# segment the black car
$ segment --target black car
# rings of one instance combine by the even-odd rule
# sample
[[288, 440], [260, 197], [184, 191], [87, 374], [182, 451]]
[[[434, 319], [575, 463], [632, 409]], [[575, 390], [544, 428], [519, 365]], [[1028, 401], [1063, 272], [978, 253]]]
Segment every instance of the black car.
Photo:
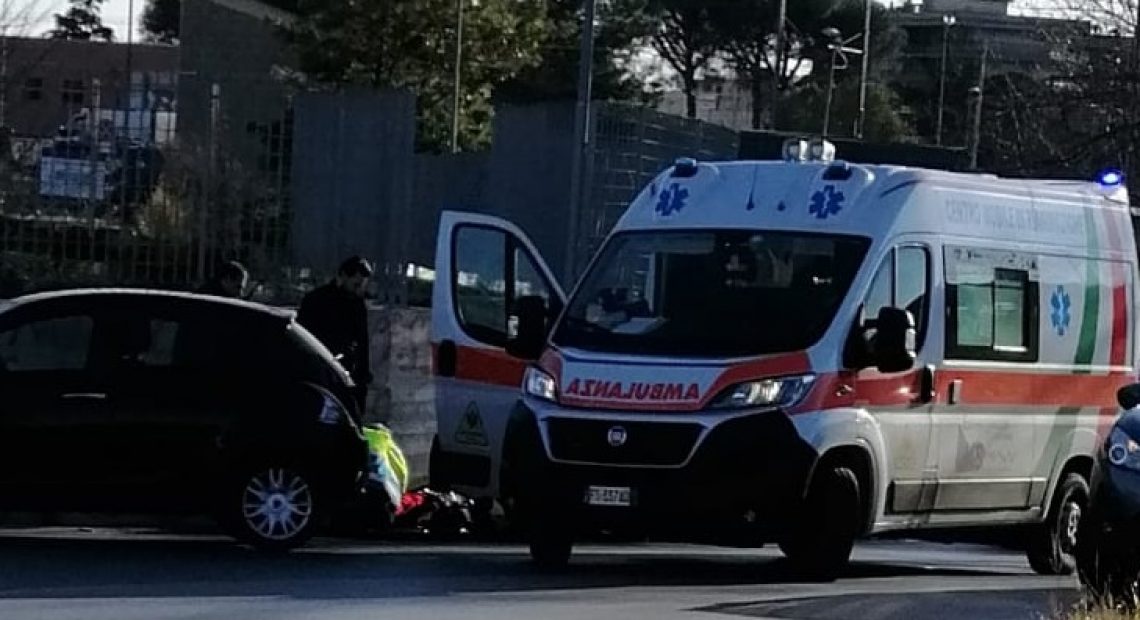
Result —
[[357, 423], [350, 377], [324, 346], [292, 319], [292, 313], [243, 302], [190, 294], [132, 290], [81, 290], [31, 295], [0, 305], [0, 510], [141, 514], [158, 513], [212, 513], [235, 536], [260, 548], [283, 549], [301, 545], [327, 517], [358, 492], [367, 462], [367, 446]]
[[1081, 522], [1081, 530], [1078, 539], [1078, 568], [1082, 583], [1098, 598], [1106, 597], [1122, 603], [1136, 602], [1136, 583], [1140, 575], [1140, 383], [1122, 388], [1118, 393], [1118, 399], [1124, 412], [1115, 423], [1098, 452], [1091, 479], [1091, 498], [1088, 515]]

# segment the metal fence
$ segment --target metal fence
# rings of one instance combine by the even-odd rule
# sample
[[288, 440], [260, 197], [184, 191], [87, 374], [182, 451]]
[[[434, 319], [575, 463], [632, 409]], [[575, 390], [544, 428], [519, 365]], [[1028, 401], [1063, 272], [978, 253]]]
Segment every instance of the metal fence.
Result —
[[239, 260], [250, 268], [254, 300], [290, 304], [333, 271], [342, 256], [361, 253], [379, 264], [373, 294], [381, 303], [428, 304], [436, 221], [443, 208], [479, 210], [520, 222], [552, 258], [580, 270], [641, 187], [677, 157], [732, 158], [739, 142], [731, 131], [638, 108], [608, 104], [596, 106], [595, 140], [588, 155], [585, 196], [575, 241], [568, 247], [571, 123], [559, 122], [573, 110], [567, 103], [499, 111], [490, 153], [428, 156], [414, 153], [415, 102], [406, 93], [296, 93], [265, 77], [265, 83], [186, 83], [179, 86], [177, 105], [144, 80], [135, 80], [130, 92], [107, 95], [94, 79], [84, 94], [70, 93], [57, 130], [49, 135], [15, 132], [0, 153], [0, 298], [36, 290], [77, 286], [134, 286], [190, 290], [203, 284], [225, 260]]
[[76, 285], [131, 285], [181, 289], [192, 288], [207, 280], [221, 261], [238, 258], [250, 265], [266, 288], [278, 288], [296, 278], [288, 269], [289, 193], [291, 117], [287, 108], [275, 119], [241, 128], [243, 132], [223, 131], [232, 120], [223, 116], [221, 95], [216, 88], [208, 104], [211, 122], [203, 136], [176, 136], [177, 114], [173, 107], [155, 105], [153, 91], [141, 84], [116, 101], [145, 102], [138, 106], [113, 107], [105, 104], [98, 80], [92, 80], [86, 93], [63, 93], [75, 104], [64, 109], [58, 129], [51, 135], [21, 133], [18, 125], [9, 133], [0, 157], [0, 295]]

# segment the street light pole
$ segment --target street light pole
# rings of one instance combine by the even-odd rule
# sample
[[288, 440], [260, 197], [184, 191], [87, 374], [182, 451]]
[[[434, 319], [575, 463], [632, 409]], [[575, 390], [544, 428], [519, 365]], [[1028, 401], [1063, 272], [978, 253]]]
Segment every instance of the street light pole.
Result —
[[453, 102], [451, 136], [451, 150], [454, 154], [459, 152], [459, 137], [461, 97], [461, 70], [463, 43], [464, 0], [456, 0], [456, 29], [453, 91]]
[[575, 279], [580, 214], [586, 193], [586, 157], [590, 140], [590, 125], [595, 27], [597, 0], [584, 0], [584, 19], [581, 32], [577, 102], [575, 113], [569, 203], [566, 252], [563, 272], [565, 276], [564, 281], [571, 282]]
[[935, 143], [940, 146], [942, 142], [944, 115], [945, 89], [946, 74], [948, 55], [948, 42], [949, 30], [956, 22], [955, 16], [951, 15], [943, 15], [943, 29], [938, 102]]
[[829, 134], [831, 112], [835, 82], [836, 59], [838, 52], [838, 48], [832, 45], [830, 58], [829, 79], [826, 97], [825, 110], [822, 131], [822, 137], [827, 138]]
[[987, 66], [987, 60], [989, 49], [988, 39], [984, 44], [981, 59], [978, 84], [971, 90], [975, 97], [975, 106], [972, 135], [970, 150], [970, 170], [976, 170], [978, 166], [978, 153], [980, 140], [981, 122]]
[[787, 0], [779, 0], [778, 4], [774, 52], [772, 56], [772, 70], [773, 76], [771, 94], [769, 127], [772, 131], [777, 129], [778, 105], [783, 69], [782, 57], [783, 53], [785, 25], [787, 20]]
[[872, 0], [865, 0], [863, 39], [863, 50], [861, 68], [858, 115], [854, 134], [857, 139], [863, 139], [866, 114], [867, 92], [869, 65], [872, 7]]

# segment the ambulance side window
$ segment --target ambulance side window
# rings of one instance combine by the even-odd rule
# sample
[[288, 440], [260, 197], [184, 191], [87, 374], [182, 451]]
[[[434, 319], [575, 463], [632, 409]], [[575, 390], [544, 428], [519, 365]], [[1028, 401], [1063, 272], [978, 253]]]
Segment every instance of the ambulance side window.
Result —
[[1030, 264], [1033, 257], [1012, 253], [999, 253], [991, 251], [953, 248], [948, 250], [946, 297], [946, 352], [949, 359], [996, 361], [1033, 362], [1038, 360], [1038, 282], [1029, 276], [1031, 267], [1018, 268], [1019, 264]]

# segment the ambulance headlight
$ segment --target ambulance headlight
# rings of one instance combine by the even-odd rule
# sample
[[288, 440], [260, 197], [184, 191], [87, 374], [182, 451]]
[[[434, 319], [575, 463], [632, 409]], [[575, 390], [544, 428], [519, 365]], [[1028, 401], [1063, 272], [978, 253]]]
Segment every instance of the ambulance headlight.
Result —
[[802, 375], [745, 382], [732, 386], [717, 396], [710, 406], [715, 409], [734, 409], [756, 407], [790, 407], [799, 403], [807, 395], [815, 381], [815, 375]]
[[557, 395], [557, 387], [555, 379], [545, 372], [538, 368], [533, 366], [528, 368], [524, 376], [523, 385], [524, 392], [528, 395], [548, 401], [556, 401]]
[[1111, 432], [1107, 445], [1107, 458], [1112, 465], [1140, 472], [1140, 444], [1118, 427]]

